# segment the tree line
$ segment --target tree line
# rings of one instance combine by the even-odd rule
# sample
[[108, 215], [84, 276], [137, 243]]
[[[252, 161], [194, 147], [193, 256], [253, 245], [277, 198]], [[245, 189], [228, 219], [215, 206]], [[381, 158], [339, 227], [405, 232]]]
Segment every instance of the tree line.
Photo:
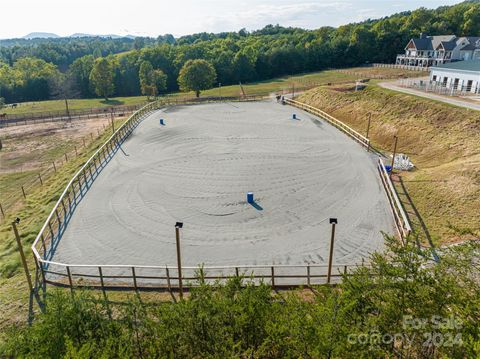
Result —
[[[452, 6], [443, 6], [432, 10], [421, 8], [411, 12], [404, 12], [380, 19], [345, 25], [337, 28], [327, 27], [310, 30], [269, 25], [260, 30], [249, 32], [245, 30], [215, 34], [202, 33], [175, 38], [169, 34], [158, 38], [116, 39], [41, 39], [37, 46], [15, 43], [0, 49], [0, 97], [4, 97], [7, 103], [55, 98], [58, 93], [68, 93], [75, 97], [88, 98], [98, 96], [105, 97], [103, 91], [98, 91], [98, 76], [93, 76], [95, 66], [102, 66], [109, 76], [102, 76], [110, 82], [103, 85], [109, 96], [133, 96], [143, 94], [154, 96], [164, 92], [170, 92], [188, 88], [178, 83], [182, 67], [190, 60], [205, 60], [214, 68], [214, 78], [209, 83], [231, 84], [263, 80], [275, 77], [330, 68], [354, 66], [372, 62], [391, 63], [403, 49], [410, 38], [417, 36], [422, 32], [431, 35], [448, 34], [480, 36], [480, 0], [471, 0]], [[75, 91], [65, 91], [66, 87]]]

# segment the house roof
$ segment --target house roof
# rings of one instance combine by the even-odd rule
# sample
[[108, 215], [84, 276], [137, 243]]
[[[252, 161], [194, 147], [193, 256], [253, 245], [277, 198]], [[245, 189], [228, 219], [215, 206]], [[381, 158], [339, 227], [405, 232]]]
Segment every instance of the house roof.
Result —
[[480, 49], [480, 37], [469, 37], [465, 38], [469, 41], [469, 44], [466, 45], [459, 50], [465, 51], [469, 51], [478, 49], [479, 51]]
[[479, 72], [480, 74], [480, 60], [470, 60], [468, 61], [463, 61], [453, 62], [435, 66], [432, 68], [447, 69], [453, 70], [470, 71]]
[[[437, 48], [441, 44], [452, 43], [453, 45], [452, 50], [455, 46], [456, 35], [441, 35], [439, 36], [423, 36], [419, 38], [415, 38], [411, 39], [413, 43], [417, 50], [433, 50]], [[450, 48], [450, 45], [443, 45], [446, 46]]]

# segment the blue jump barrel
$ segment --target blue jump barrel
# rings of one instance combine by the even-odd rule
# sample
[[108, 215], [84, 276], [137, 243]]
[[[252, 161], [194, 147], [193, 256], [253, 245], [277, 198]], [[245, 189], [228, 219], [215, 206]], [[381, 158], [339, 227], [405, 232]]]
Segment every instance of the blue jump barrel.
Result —
[[165, 119], [160, 119], [160, 125], [165, 125], [164, 120]]
[[247, 195], [247, 202], [250, 203], [254, 203], [254, 196], [253, 192], [248, 192]]
[[296, 120], [297, 119], [296, 114], [293, 114], [292, 117], [292, 119]]

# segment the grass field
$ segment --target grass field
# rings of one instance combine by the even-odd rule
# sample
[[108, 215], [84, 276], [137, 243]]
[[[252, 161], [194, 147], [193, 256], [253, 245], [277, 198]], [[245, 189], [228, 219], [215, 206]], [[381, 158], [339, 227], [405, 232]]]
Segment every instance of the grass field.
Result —
[[[359, 75], [348, 75], [333, 71], [322, 72], [245, 85], [247, 94], [262, 92], [267, 93], [289, 88], [293, 79], [298, 87], [306, 82], [339, 84], [312, 92], [304, 98], [364, 131], [366, 112], [375, 110], [372, 132], [374, 142], [389, 149], [392, 132], [408, 111], [414, 111], [409, 118], [409, 124], [415, 124], [417, 114], [422, 112], [421, 122], [428, 130], [425, 136], [431, 145], [437, 126], [444, 129], [450, 118], [460, 123], [451, 130], [456, 135], [449, 141], [443, 139], [448, 133], [442, 135], [442, 147], [434, 152], [437, 161], [443, 161], [444, 153], [451, 148], [454, 152], [455, 161], [445, 161], [444, 166], [448, 173], [465, 173], [465, 176], [456, 176], [458, 182], [449, 182], [450, 189], [448, 193], [436, 190], [437, 182], [432, 182], [435, 176], [442, 174], [442, 167], [431, 168], [434, 173], [416, 171], [406, 175], [420, 177], [411, 179], [408, 188], [423, 216], [443, 205], [438, 219], [432, 212], [428, 225], [440, 228], [451, 234], [453, 230], [445, 226], [438, 226], [444, 211], [448, 212], [446, 219], [455, 219], [455, 210], [462, 210], [457, 216], [461, 220], [452, 222], [463, 234], [474, 225], [474, 206], [478, 204], [475, 190], [478, 186], [478, 164], [472, 154], [478, 153], [472, 135], [478, 128], [469, 111], [463, 110], [406, 95], [401, 95], [374, 87], [363, 93], [352, 94], [334, 91], [333, 87], [341, 87], [340, 83], [357, 79]], [[24, 275], [20, 268], [20, 263], [10, 223], [16, 215], [22, 219], [19, 229], [26, 249], [31, 244], [62, 190], [75, 172], [107, 137], [108, 130], [100, 139], [96, 140], [80, 155], [69, 160], [56, 174], [45, 179], [43, 186], [36, 186], [24, 201], [18, 187], [30, 170], [33, 174], [61, 155], [66, 145], [71, 152], [75, 143], [80, 144], [81, 136], [76, 137], [74, 131], [63, 137], [56, 131], [39, 131], [24, 139], [19, 135], [5, 140], [2, 155], [15, 152], [14, 148], [31, 148], [16, 159], [11, 153], [9, 158], [1, 157], [1, 169], [6, 177], [1, 177], [1, 194], [14, 188], [18, 199], [15, 211], [8, 213], [6, 218], [0, 225], [0, 329], [14, 322], [25, 322], [28, 311], [28, 293]], [[405, 70], [381, 69], [385, 77], [419, 75]], [[222, 96], [239, 95], [239, 86], [227, 86], [221, 88]], [[400, 138], [410, 138], [409, 147], [423, 141], [419, 133], [407, 134]], [[357, 68], [354, 72], [367, 78], [372, 71], [378, 74], [379, 69]], [[427, 155], [418, 160], [412, 148], [409, 153], [418, 166], [428, 162]], [[103, 100], [79, 100], [79, 106], [91, 107]], [[43, 111], [53, 111], [53, 105], [63, 107], [62, 100], [43, 105]], [[145, 98], [125, 98], [125, 104], [132, 104]], [[202, 95], [217, 95], [218, 88], [203, 92]], [[433, 198], [429, 209], [429, 192], [440, 197], [441, 201]], [[400, 150], [407, 152], [406, 143], [400, 140]], [[409, 106], [404, 110], [402, 103], [395, 105], [400, 98]], [[472, 200], [463, 204], [459, 200], [468, 198]], [[33, 269], [33, 259], [29, 253], [28, 258]], [[465, 188], [470, 192], [465, 195], [460, 192]], [[439, 116], [444, 119], [428, 123]], [[452, 196], [453, 204], [448, 203], [448, 196]], [[413, 125], [411, 130], [423, 130]], [[119, 297], [120, 292], [108, 296]], [[470, 178], [477, 172], [475, 181]], [[466, 126], [461, 132], [457, 127]], [[422, 181], [421, 176], [426, 177], [427, 181]], [[455, 187], [455, 183], [459, 183], [461, 187]], [[152, 298], [162, 297], [152, 294]], [[469, 156], [463, 161], [463, 155]], [[16, 110], [23, 110], [21, 105]]]
[[[107, 101], [103, 99], [72, 99], [68, 100], [68, 105], [70, 110], [74, 110], [96, 108], [100, 108], [104, 107], [109, 108], [113, 106], [120, 106], [139, 105], [145, 103], [147, 99], [145, 96], [138, 96], [134, 97], [122, 97], [112, 98]], [[31, 114], [36, 113], [65, 111], [65, 100], [50, 100], [48, 101], [28, 102], [20, 103], [14, 108], [9, 106], [1, 109], [0, 113], [15, 114]]]
[[[273, 92], [290, 91], [294, 88], [298, 88], [312, 87], [316, 85], [324, 85], [330, 83], [339, 83], [353, 81], [359, 78], [378, 77], [391, 78], [422, 75], [420, 73], [407, 70], [362, 67], [356, 68], [348, 69], [348, 73], [332, 70], [318, 72], [300, 75], [290, 76], [243, 85], [243, 90], [247, 95], [264, 94], [268, 94]], [[123, 105], [138, 105], [146, 102], [147, 98], [144, 96], [138, 96], [134, 97], [120, 97], [112, 98], [107, 101], [103, 99], [70, 99], [68, 103], [71, 110], [108, 107]], [[16, 108], [6, 107], [0, 110], [0, 113], [15, 114], [25, 114], [46, 112], [65, 111], [65, 104], [64, 100], [52, 100], [48, 101], [19, 103]], [[200, 96], [239, 96], [243, 94], [239, 85], [230, 85], [226, 86], [216, 87], [202, 92]], [[173, 97], [180, 96], [195, 96], [194, 92], [188, 93], [175, 93], [168, 95]]]

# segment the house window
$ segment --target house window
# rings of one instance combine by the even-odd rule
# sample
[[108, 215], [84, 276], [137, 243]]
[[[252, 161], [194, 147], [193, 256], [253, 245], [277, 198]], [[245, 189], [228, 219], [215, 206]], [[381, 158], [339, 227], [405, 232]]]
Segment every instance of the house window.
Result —
[[457, 89], [458, 87], [459, 82], [459, 78], [455, 78], [453, 86], [453, 89]]
[[448, 81], [448, 77], [444, 77], [443, 80], [443, 86], [446, 87]]
[[433, 75], [432, 80], [432, 81], [436, 81], [437, 80], [437, 76], [435, 75]]
[[472, 89], [473, 80], [468, 80], [466, 88], [466, 91], [470, 92]]

